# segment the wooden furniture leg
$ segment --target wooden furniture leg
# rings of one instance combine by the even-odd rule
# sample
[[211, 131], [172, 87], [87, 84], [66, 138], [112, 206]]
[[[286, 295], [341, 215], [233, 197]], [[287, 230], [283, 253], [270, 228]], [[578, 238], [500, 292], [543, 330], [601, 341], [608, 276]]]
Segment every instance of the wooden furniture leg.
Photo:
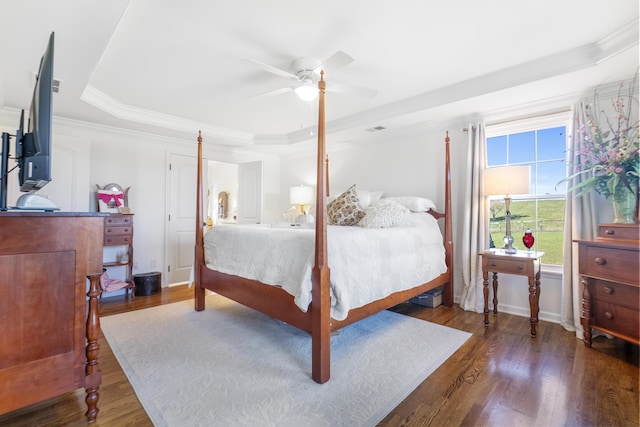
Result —
[[489, 324], [488, 313], [489, 313], [488, 306], [488, 295], [489, 291], [488, 286], [488, 273], [487, 271], [483, 271], [483, 284], [484, 306], [484, 322], [485, 326]]
[[493, 313], [497, 315], [498, 298], [497, 300], [498, 280], [498, 274], [497, 272], [493, 272], [493, 280], [492, 284], [493, 288], [493, 296], [494, 294], [493, 301]]
[[589, 279], [583, 277], [582, 282], [583, 287], [582, 300], [582, 306], [581, 323], [583, 327], [583, 339], [585, 347], [591, 347], [592, 343], [592, 334], [590, 321], [591, 317], [591, 298], [589, 290]]
[[539, 300], [540, 272], [538, 271], [535, 276], [530, 276], [528, 282], [529, 280], [529, 294], [530, 312], [531, 336], [535, 337], [537, 333], [536, 328], [538, 322], [538, 318], [539, 306], [538, 308]]
[[535, 325], [537, 321], [537, 316], [534, 311], [535, 302], [536, 296], [535, 282], [533, 277], [529, 277], [529, 293], [530, 313], [531, 335], [534, 336], [536, 335], [536, 330]]
[[98, 299], [101, 293], [99, 282], [101, 273], [86, 276], [90, 282], [90, 288], [87, 294], [89, 298], [86, 331], [87, 344], [86, 347], [86, 376], [85, 385], [87, 410], [85, 414], [88, 422], [94, 422], [98, 414], [99, 410], [97, 406], [99, 398], [99, 394], [98, 389], [101, 382], [101, 373], [99, 369], [98, 359], [99, 347], [98, 341], [100, 334], [99, 307], [99, 303]]

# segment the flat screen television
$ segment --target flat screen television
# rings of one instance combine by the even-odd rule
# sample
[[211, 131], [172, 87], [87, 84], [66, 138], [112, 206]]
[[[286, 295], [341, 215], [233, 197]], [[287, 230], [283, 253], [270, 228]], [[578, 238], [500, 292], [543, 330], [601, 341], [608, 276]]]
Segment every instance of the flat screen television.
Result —
[[29, 111], [27, 130], [24, 129], [24, 111], [20, 121], [20, 127], [16, 136], [16, 157], [19, 169], [19, 184], [21, 192], [34, 192], [51, 182], [51, 155], [52, 133], [53, 83], [54, 47], [54, 33], [52, 32], [40, 63]]

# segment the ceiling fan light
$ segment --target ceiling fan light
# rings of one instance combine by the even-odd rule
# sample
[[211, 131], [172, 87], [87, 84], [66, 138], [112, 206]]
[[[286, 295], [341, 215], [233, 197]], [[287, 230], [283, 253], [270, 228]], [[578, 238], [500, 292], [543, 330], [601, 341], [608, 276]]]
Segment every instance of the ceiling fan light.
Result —
[[295, 88], [295, 92], [299, 98], [305, 101], [312, 101], [317, 98], [319, 93], [317, 88], [312, 85], [301, 85]]

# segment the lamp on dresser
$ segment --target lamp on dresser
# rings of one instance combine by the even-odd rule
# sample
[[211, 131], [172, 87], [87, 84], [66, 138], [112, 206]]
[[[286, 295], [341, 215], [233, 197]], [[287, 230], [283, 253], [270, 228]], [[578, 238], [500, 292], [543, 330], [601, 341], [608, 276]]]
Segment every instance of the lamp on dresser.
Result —
[[512, 254], [517, 252], [517, 248], [513, 247], [514, 239], [511, 233], [511, 213], [510, 209], [511, 195], [522, 194], [528, 194], [530, 191], [530, 166], [526, 165], [511, 165], [507, 166], [489, 167], [484, 170], [484, 192], [485, 196], [498, 195], [504, 196], [505, 210], [505, 221], [504, 252]]

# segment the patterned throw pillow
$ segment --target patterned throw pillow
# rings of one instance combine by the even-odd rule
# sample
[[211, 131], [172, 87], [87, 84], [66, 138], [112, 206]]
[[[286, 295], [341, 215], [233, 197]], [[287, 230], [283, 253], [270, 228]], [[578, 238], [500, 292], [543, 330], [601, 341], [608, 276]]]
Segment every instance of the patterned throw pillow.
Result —
[[334, 225], [346, 225], [348, 226], [357, 224], [365, 215], [365, 212], [360, 208], [355, 184], [327, 205], [327, 210], [329, 224]]
[[401, 222], [406, 217], [411, 214], [410, 210], [401, 204], [392, 200], [386, 199], [382, 199], [365, 210], [366, 216], [356, 225], [366, 228], [382, 228], [393, 227]]

